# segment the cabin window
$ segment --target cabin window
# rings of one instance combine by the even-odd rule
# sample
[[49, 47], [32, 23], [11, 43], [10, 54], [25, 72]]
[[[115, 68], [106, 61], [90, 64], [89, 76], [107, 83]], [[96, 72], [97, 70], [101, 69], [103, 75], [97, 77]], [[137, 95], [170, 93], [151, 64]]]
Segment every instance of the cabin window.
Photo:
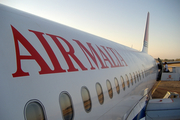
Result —
[[123, 77], [121, 75], [121, 79], [123, 90], [125, 90], [125, 83]]
[[136, 84], [136, 75], [134, 73], [133, 71], [134, 81]]
[[87, 113], [90, 112], [92, 106], [91, 99], [88, 89], [86, 87], [82, 87], [81, 89], [81, 93], [82, 99], [84, 106], [84, 108]]
[[119, 94], [120, 92], [120, 88], [119, 83], [116, 77], [115, 76], [114, 80], [116, 88], [117, 93]]
[[133, 79], [131, 73], [130, 74], [130, 79], [132, 86], [133, 84]]
[[144, 74], [142, 70], [142, 76], [144, 79]]
[[137, 71], [136, 74], [138, 83], [139, 81], [139, 77]]
[[62, 116], [64, 120], [72, 120], [74, 116], [74, 113], [72, 101], [70, 95], [66, 92], [62, 92], [59, 97], [59, 101], [62, 113]]
[[100, 104], [102, 105], [104, 101], [104, 97], [102, 88], [100, 84], [98, 83], [96, 83], [96, 88], [98, 99]]
[[45, 113], [42, 105], [39, 101], [35, 100], [32, 100], [28, 102], [25, 107], [25, 119], [28, 120], [46, 120]]
[[139, 78], [141, 81], [141, 75], [139, 71]]
[[113, 97], [113, 93], [111, 84], [109, 80], [107, 80], [106, 83], [109, 95], [110, 99], [111, 98]]
[[126, 79], [128, 87], [130, 87], [130, 84], [129, 79], [126, 73], [125, 77], [126, 75]]

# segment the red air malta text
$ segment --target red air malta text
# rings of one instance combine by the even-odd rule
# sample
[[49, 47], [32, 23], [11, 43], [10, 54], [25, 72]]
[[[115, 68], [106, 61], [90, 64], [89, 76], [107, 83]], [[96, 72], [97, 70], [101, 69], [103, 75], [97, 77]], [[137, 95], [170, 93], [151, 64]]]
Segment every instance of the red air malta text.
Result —
[[[38, 74], [45, 74], [58, 73], [71, 72], [80, 71], [74, 66], [73, 61], [76, 62], [79, 67], [84, 71], [89, 69], [94, 70], [97, 68], [99, 69], [103, 69], [128, 66], [127, 65], [127, 64], [120, 54], [114, 49], [110, 47], [93, 45], [96, 46], [93, 47], [91, 43], [86, 43], [87, 45], [85, 46], [78, 40], [72, 39], [79, 47], [82, 51], [86, 57], [91, 67], [87, 68], [75, 54], [75, 50], [71, 44], [64, 38], [60, 36], [41, 32], [32, 30], [29, 30], [29, 32], [33, 33], [38, 39], [41, 43], [50, 59], [54, 68], [53, 70], [51, 69], [42, 57], [38, 52], [24, 36], [15, 28], [11, 25], [12, 31], [14, 38], [16, 57], [17, 68], [16, 72], [11, 75], [14, 77], [16, 77], [29, 76], [29, 72], [26, 72], [22, 70], [21, 65], [21, 60], [35, 60], [40, 67], [41, 69]], [[65, 61], [66, 61], [68, 68], [67, 70], [61, 67], [60, 63], [57, 58], [51, 47], [48, 43], [44, 37], [45, 35], [49, 36], [52, 40], [55, 43], [62, 54]], [[30, 54], [31, 55], [22, 55], [20, 54], [19, 43], [21, 43], [26, 49]], [[68, 46], [69, 50], [67, 52], [61, 43], [62, 42], [63, 42]], [[90, 47], [87, 50], [86, 46]], [[96, 47], [97, 48], [96, 51], [95, 48]], [[97, 50], [97, 49], [98, 49], [98, 53]]]

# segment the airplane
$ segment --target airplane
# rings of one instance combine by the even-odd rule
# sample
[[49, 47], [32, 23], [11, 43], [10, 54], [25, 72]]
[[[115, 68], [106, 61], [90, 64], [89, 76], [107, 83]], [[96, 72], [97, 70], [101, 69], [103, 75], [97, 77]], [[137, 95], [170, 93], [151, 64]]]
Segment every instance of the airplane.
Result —
[[149, 42], [148, 38], [149, 26], [149, 12], [147, 18], [144, 38], [143, 43], [142, 52], [111, 41], [58, 23], [12, 8], [6, 6], [1, 4], [0, 7], [0, 52], [0, 67], [0, 119], [3, 120], [83, 120], [130, 120], [145, 119], [145, 111], [148, 100], [151, 98], [151, 92], [157, 78], [158, 72], [158, 68], [155, 59], [148, 54], [148, 46]]

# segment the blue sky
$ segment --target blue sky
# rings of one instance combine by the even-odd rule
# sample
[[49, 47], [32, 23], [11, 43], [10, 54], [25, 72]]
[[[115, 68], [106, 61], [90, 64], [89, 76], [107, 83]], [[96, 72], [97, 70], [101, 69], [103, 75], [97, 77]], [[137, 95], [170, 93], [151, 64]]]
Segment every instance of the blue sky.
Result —
[[141, 50], [143, 42], [145, 26], [148, 11], [150, 13], [150, 18], [149, 41], [149, 54], [155, 58], [159, 57], [163, 59], [167, 58], [172, 59], [180, 58], [180, 0], [126, 0], [128, 1], [122, 0], [0, 0], [0, 3], [21, 10], [46, 18], [65, 25], [96, 35], [119, 43], [133, 48], [139, 50]]

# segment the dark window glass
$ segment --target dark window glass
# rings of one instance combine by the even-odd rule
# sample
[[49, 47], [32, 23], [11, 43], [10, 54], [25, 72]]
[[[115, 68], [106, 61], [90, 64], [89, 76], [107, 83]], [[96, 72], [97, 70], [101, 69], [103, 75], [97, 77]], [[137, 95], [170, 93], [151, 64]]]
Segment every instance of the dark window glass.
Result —
[[99, 103], [102, 104], [103, 104], [104, 100], [104, 97], [102, 88], [100, 84], [98, 83], [96, 83], [96, 89], [98, 97]]
[[125, 90], [125, 83], [123, 77], [121, 75], [121, 79], [123, 90]]
[[31, 101], [28, 103], [27, 104], [25, 108], [25, 116], [26, 120], [45, 120], [45, 115], [41, 104], [37, 101]]
[[133, 71], [134, 81], [136, 84], [136, 75], [134, 73]]
[[81, 90], [82, 99], [84, 104], [84, 107], [86, 112], [90, 112], [92, 106], [91, 101], [90, 95], [88, 89], [86, 87], [82, 87]]
[[139, 71], [139, 78], [141, 81], [141, 75]]
[[136, 74], [138, 83], [139, 81], [139, 77], [137, 71]]
[[64, 92], [60, 94], [59, 101], [62, 112], [63, 119], [66, 120], [72, 120], [74, 115], [73, 104], [72, 106], [72, 101], [69, 94], [65, 92]]
[[142, 70], [142, 76], [144, 79], [144, 74]]
[[126, 75], [126, 79], [128, 87], [130, 87], [130, 84], [129, 79], [126, 73], [125, 77]]
[[120, 92], [119, 82], [118, 82], [117, 78], [114, 78], [114, 80], [116, 88], [117, 93], [119, 94]]
[[133, 79], [131, 73], [130, 74], [130, 79], [132, 86], [133, 84]]
[[109, 80], [107, 80], [106, 83], [109, 95], [110, 99], [111, 98], [113, 97], [113, 93], [111, 84]]

